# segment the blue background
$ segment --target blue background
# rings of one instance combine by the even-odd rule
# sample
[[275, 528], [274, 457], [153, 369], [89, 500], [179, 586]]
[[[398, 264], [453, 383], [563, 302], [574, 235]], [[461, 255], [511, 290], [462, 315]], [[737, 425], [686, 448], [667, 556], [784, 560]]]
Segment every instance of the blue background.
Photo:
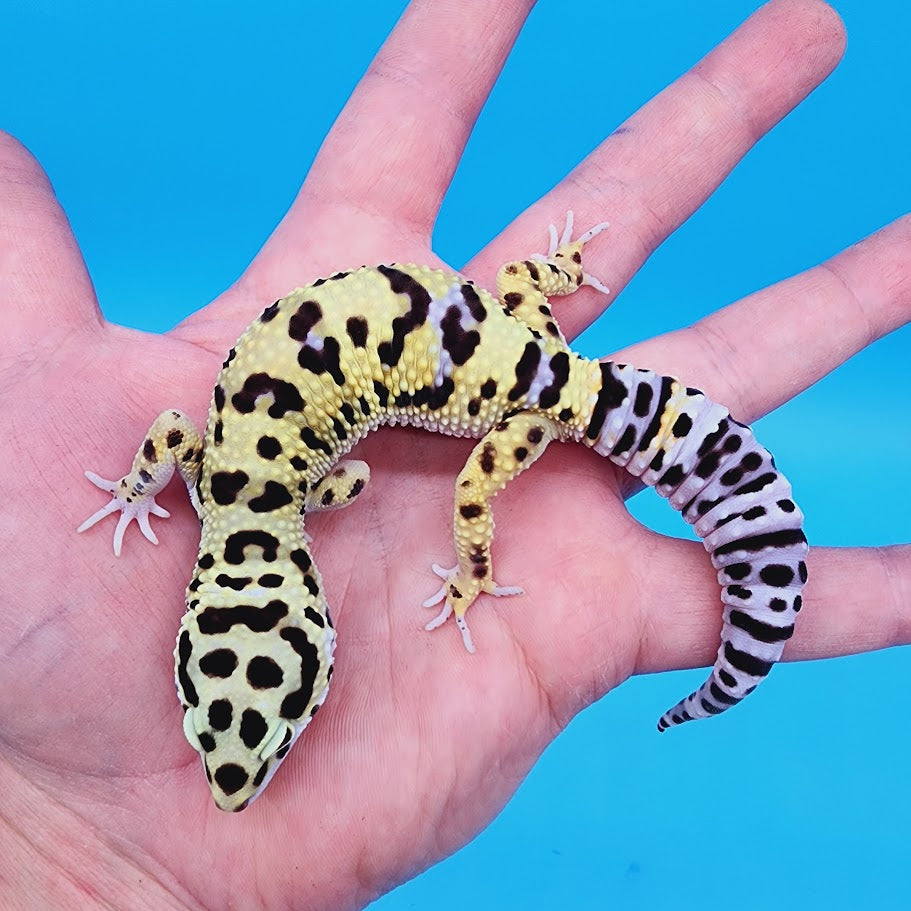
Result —
[[[382, 911], [412, 908], [706, 908], [710, 902], [746, 909], [908, 907], [909, 739], [905, 722], [908, 651], [896, 651], [779, 668], [747, 709], [658, 738], [652, 725], [658, 712], [703, 677], [702, 671], [635, 679], [576, 719], [543, 757], [501, 816], [465, 850], [375, 904]], [[163, 331], [225, 289], [246, 265], [292, 200], [317, 146], [405, 4], [399, 0], [326, 4], [292, 2], [197, 4], [54, 3], [5, 4], [0, 27], [0, 125], [27, 143], [48, 171], [77, 234], [108, 318], [137, 327]], [[658, 251], [580, 346], [593, 355], [689, 322], [753, 290], [811, 266], [911, 208], [908, 43], [911, 3], [835, 0], [849, 30], [848, 55], [827, 83], [755, 148], [714, 197]], [[458, 266], [587, 153], [611, 129], [699, 58], [759, 5], [747, 2], [605, 4], [601, 0], [545, 1], [535, 10], [483, 114], [444, 206], [434, 238], [439, 255]], [[911, 464], [907, 390], [908, 329], [878, 343], [765, 420], [758, 431], [798, 489], [812, 543], [883, 544], [908, 539], [906, 478]], [[562, 101], [561, 73], [572, 80], [576, 129], [522, 149], [502, 142], [516, 100]], [[649, 492], [632, 503], [637, 516], [662, 531], [686, 532], [670, 509]]]

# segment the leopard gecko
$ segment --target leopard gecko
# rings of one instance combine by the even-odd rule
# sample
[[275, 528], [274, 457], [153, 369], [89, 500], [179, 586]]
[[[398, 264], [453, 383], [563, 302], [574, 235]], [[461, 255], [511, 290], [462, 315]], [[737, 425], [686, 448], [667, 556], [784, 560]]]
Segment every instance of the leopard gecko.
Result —
[[370, 474], [364, 462], [341, 459], [367, 432], [381, 425], [407, 425], [478, 440], [455, 483], [454, 538], [457, 563], [451, 570], [433, 566], [444, 584], [425, 606], [442, 605], [427, 627], [433, 630], [453, 614], [467, 650], [474, 650], [465, 614], [479, 594], [508, 595], [522, 590], [496, 584], [491, 571], [492, 497], [536, 461], [552, 440], [582, 442], [666, 497], [705, 542], [722, 588], [723, 640], [706, 683], [661, 717], [658, 730], [723, 712], [752, 691], [780, 657], [801, 606], [807, 543], [789, 484], [748, 428], [699, 391], [672, 378], [624, 364], [586, 359], [570, 350], [547, 301], [586, 285], [608, 290], [582, 268], [582, 248], [606, 226], [602, 223], [572, 241], [572, 212], [561, 237], [551, 225], [549, 252], [503, 265], [497, 276], [497, 297], [454, 272], [414, 265], [364, 267], [315, 281], [267, 307], [231, 349], [215, 384], [204, 440], [182, 412], [166, 411], [155, 420], [125, 477], [113, 482], [86, 471], [86, 476], [114, 498], [79, 527], [80, 532], [118, 511], [113, 550], [119, 555], [125, 530], [131, 521], [155, 544], [148, 516], [167, 516], [154, 499], [177, 469], [202, 522], [199, 550], [175, 647], [175, 674], [186, 739], [199, 752], [215, 803], [223, 810], [240, 811], [259, 795], [327, 695], [336, 637], [303, 522], [307, 512], [346, 505], [360, 495]]

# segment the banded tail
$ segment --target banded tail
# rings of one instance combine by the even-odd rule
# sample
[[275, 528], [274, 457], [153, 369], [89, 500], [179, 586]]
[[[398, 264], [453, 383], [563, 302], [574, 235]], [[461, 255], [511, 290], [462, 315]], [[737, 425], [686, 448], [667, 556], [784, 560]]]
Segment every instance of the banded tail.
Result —
[[587, 444], [669, 500], [705, 543], [722, 586], [723, 618], [722, 641], [709, 680], [663, 715], [657, 724], [660, 731], [683, 722], [718, 714], [750, 694], [781, 656], [785, 641], [791, 637], [806, 581], [807, 540], [802, 529], [803, 517], [792, 498], [790, 484], [778, 470], [770, 453], [757, 442], [750, 428], [733, 419], [725, 408], [709, 400], [701, 391], [683, 386], [675, 379], [625, 365], [601, 362], [601, 386], [584, 439]]

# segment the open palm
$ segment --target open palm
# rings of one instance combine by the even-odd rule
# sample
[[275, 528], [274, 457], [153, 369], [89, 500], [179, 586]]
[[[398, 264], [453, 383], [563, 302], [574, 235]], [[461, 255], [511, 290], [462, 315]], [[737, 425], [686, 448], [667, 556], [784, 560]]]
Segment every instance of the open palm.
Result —
[[[380, 430], [357, 448], [373, 470], [371, 485], [351, 509], [307, 520], [340, 639], [330, 698], [263, 797], [240, 817], [215, 810], [195, 753], [184, 741], [172, 679], [172, 651], [199, 526], [178, 484], [159, 499], [173, 517], [157, 526], [163, 544], [154, 549], [131, 528], [120, 560], [111, 555], [112, 521], [77, 539], [73, 528], [104, 501], [80, 476], [85, 467], [113, 477], [124, 471], [149, 421], [165, 407], [180, 407], [201, 424], [223, 354], [263, 305], [319, 275], [367, 262], [438, 262], [429, 245], [439, 204], [480, 107], [531, 4], [526, 0], [475, 3], [470, 16], [428, 0], [415, 0], [341, 115], [290, 212], [242, 278], [227, 293], [163, 337], [105, 324], [74, 240], [40, 167], [12, 138], [0, 136], [0, 294], [10, 314], [2, 360], [2, 536], [7, 594], [0, 622], [0, 782], [5, 855], [24, 883], [40, 873], [47, 903], [138, 905], [356, 907], [458, 848], [495, 815], [548, 742], [576, 712], [634, 673], [708, 664], [716, 648], [721, 613], [715, 573], [701, 546], [652, 534], [623, 508], [629, 481], [581, 447], [552, 447], [540, 465], [497, 500], [496, 580], [525, 587], [525, 597], [497, 603], [482, 596], [470, 617], [478, 654], [468, 655], [453, 627], [425, 634], [419, 603], [436, 588], [430, 562], [451, 562], [452, 485], [471, 445], [410, 430]], [[639, 112], [462, 271], [489, 287], [499, 263], [542, 247], [542, 228], [572, 207], [582, 228], [609, 217], [614, 229], [587, 249], [587, 266], [618, 291], [665, 237], [701, 203], [755, 141], [828, 74], [840, 55], [844, 38], [836, 15], [821, 2], [780, 0], [764, 8], [695, 68]], [[621, 353], [626, 361], [681, 376], [750, 421], [786, 400], [911, 315], [911, 226], [905, 219], [813, 270], [733, 305], [692, 327]], [[883, 551], [812, 551], [805, 611], [786, 656], [819, 657], [908, 641], [900, 588], [911, 585], [908, 548]], [[585, 289], [556, 307], [568, 337], [598, 316], [605, 299]], [[834, 595], [863, 573], [866, 583], [848, 611]], [[843, 328], [835, 338], [813, 331], [823, 310]], [[409, 128], [385, 142], [388, 118], [404, 112]]]

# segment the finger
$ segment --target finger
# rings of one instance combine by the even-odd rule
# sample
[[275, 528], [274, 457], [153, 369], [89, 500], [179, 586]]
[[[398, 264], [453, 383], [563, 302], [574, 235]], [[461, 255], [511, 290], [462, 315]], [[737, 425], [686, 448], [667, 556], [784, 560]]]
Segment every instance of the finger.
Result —
[[[383, 237], [399, 238], [404, 227], [426, 248], [439, 206], [478, 115], [534, 0], [478, 0], [466, 16], [464, 4], [434, 0], [414, 0], [378, 53], [329, 134], [294, 205], [264, 249], [254, 270], [270, 259], [276, 247], [285, 255], [313, 245], [312, 222], [317, 212], [330, 237], [336, 221], [349, 222], [352, 212], [359, 213], [362, 224], [375, 212], [376, 226], [364, 228], [363, 249], [351, 250], [352, 261], [406, 260], [407, 250], [382, 248]], [[352, 232], [345, 230], [350, 248]]]
[[616, 358], [683, 378], [729, 408], [741, 420], [752, 421], [816, 382], [852, 355], [911, 319], [911, 216], [906, 216], [819, 266], [752, 295], [686, 328], [636, 345], [616, 354]]
[[[785, 648], [784, 660], [807, 660], [859, 653], [911, 642], [911, 545], [877, 548], [811, 548], [807, 561], [809, 577], [794, 635]], [[636, 674], [711, 665], [718, 647], [721, 614], [716, 575], [699, 542], [671, 541], [663, 550], [661, 578], [653, 579], [643, 621], [642, 645], [635, 670]]]
[[100, 324], [102, 319], [79, 248], [46, 174], [32, 155], [12, 136], [0, 131], [0, 301], [4, 301], [4, 354], [25, 352], [40, 344], [47, 345], [49, 337], [61, 338], [92, 322]]
[[[830, 73], [844, 52], [844, 30], [836, 12], [818, 0], [776, 0], [760, 9], [698, 64], [627, 120], [552, 191], [532, 205], [465, 270], [487, 282], [501, 262], [538, 248], [543, 226], [560, 219], [567, 209], [574, 209], [581, 228], [609, 219], [612, 229], [587, 249], [586, 268], [604, 280], [616, 295], [655, 248], [705, 201], [752, 146]], [[560, 319], [568, 338], [575, 335], [603, 311], [608, 299], [585, 289], [564, 306]]]

